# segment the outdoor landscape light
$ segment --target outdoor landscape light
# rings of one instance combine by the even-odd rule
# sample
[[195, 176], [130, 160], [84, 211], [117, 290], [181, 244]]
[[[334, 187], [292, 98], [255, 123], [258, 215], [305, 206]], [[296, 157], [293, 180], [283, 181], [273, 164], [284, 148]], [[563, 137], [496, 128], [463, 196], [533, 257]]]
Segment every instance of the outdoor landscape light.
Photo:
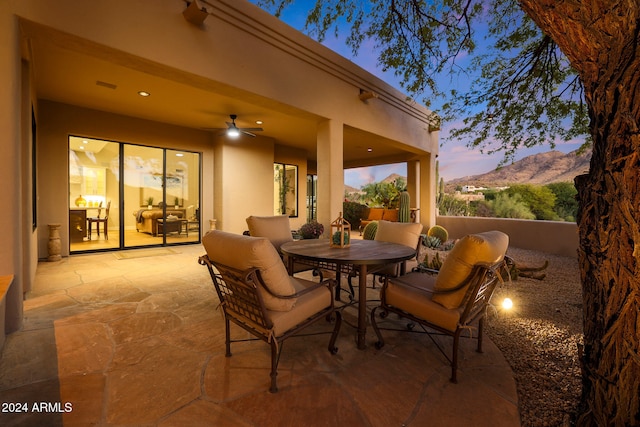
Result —
[[502, 305], [503, 309], [508, 310], [510, 310], [513, 306], [513, 301], [509, 298], [505, 298], [503, 301]]

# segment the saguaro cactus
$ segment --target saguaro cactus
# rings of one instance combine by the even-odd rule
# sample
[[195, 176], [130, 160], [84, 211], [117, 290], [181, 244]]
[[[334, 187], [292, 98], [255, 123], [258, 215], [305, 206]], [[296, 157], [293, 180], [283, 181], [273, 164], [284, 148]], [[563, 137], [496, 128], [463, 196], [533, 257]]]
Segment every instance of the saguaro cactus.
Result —
[[407, 223], [411, 221], [410, 214], [410, 195], [406, 190], [400, 193], [398, 220], [400, 222]]

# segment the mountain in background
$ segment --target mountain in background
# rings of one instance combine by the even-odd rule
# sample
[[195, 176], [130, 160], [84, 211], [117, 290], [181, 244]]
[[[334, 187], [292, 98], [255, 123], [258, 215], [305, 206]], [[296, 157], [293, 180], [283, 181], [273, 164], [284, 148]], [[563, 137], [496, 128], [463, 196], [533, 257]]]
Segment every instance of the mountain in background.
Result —
[[591, 149], [579, 154], [577, 150], [566, 154], [555, 150], [528, 156], [509, 165], [501, 167], [487, 173], [459, 178], [447, 182], [447, 185], [472, 185], [480, 187], [494, 187], [517, 183], [522, 184], [537, 184], [542, 185], [559, 182], [573, 182], [575, 177], [588, 172], [591, 156]]
[[[573, 182], [575, 177], [588, 172], [591, 158], [591, 150], [586, 150], [579, 155], [578, 150], [566, 154], [559, 151], [555, 150], [548, 152], [530, 155], [509, 165], [501, 167], [487, 173], [454, 179], [446, 182], [449, 193], [452, 187], [459, 185], [473, 185], [477, 187], [493, 187], [506, 186], [517, 183], [522, 184], [536, 184], [543, 185], [558, 182]], [[392, 182], [401, 177], [406, 181], [406, 177], [393, 173], [380, 182]], [[350, 193], [357, 193], [361, 190], [345, 184], [345, 192]]]

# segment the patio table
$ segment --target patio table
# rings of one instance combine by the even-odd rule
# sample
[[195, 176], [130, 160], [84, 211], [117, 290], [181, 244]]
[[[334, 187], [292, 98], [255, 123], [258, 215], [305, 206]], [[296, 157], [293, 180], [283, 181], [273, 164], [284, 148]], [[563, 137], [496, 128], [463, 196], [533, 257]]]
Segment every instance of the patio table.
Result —
[[359, 269], [358, 312], [357, 345], [360, 350], [366, 348], [365, 338], [366, 332], [366, 280], [368, 267], [396, 263], [411, 259], [415, 256], [415, 249], [403, 245], [387, 242], [372, 240], [352, 240], [350, 246], [344, 248], [330, 247], [327, 239], [300, 240], [286, 243], [281, 246], [282, 253], [288, 256], [289, 272], [293, 271], [293, 264], [295, 259], [317, 263], [323, 267], [337, 272], [337, 281], [345, 265]]

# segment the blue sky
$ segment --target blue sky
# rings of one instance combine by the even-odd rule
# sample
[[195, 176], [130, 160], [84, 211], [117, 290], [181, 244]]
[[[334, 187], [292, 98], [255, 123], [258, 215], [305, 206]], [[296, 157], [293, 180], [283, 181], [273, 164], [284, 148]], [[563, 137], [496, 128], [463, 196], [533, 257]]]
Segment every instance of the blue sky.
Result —
[[[447, 141], [448, 130], [456, 124], [444, 123], [440, 132], [439, 167], [440, 175], [447, 181], [452, 179], [484, 173], [495, 169], [503, 158], [503, 153], [498, 153], [491, 155], [484, 154], [477, 150], [472, 150], [466, 146], [466, 141]], [[377, 63], [377, 56], [372, 42], [364, 42], [358, 54], [354, 56], [344, 42], [345, 34], [340, 34], [336, 38], [332, 34], [328, 34], [323, 44], [389, 84], [404, 92], [397, 77], [393, 75], [393, 71], [383, 72]], [[396, 164], [354, 169], [345, 170], [345, 184], [358, 188], [368, 183], [379, 181], [394, 173], [406, 176], [406, 164]], [[283, 21], [302, 32], [306, 18], [306, 11], [312, 5], [306, 4], [302, 6], [293, 5], [286, 9], [281, 17]], [[518, 160], [532, 154], [549, 151], [550, 147], [545, 145], [527, 149], [521, 148], [515, 158]], [[579, 140], [574, 143], [557, 142], [555, 149], [567, 153], [580, 147], [583, 141]], [[447, 89], [447, 85], [455, 85], [448, 78], [441, 83], [443, 89]], [[435, 103], [431, 108], [437, 112], [438, 108]], [[249, 0], [254, 4], [258, 0]], [[308, 2], [297, 2], [301, 4]]]

